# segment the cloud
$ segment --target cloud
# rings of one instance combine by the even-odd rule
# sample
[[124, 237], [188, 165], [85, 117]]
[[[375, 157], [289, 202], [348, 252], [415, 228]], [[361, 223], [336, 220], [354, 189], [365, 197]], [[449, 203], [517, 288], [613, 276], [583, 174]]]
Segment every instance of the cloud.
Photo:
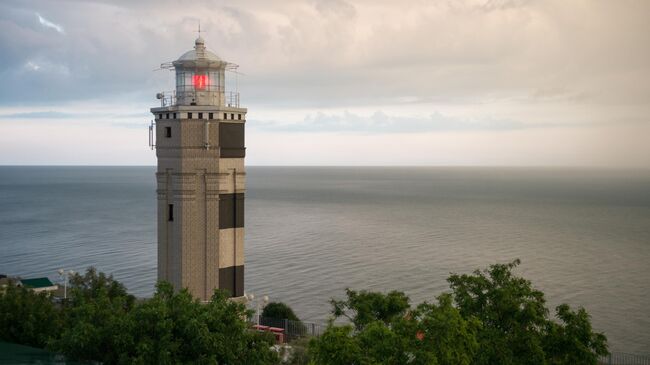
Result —
[[36, 112], [23, 112], [4, 114], [0, 114], [0, 119], [66, 119], [84, 117], [78, 113], [72, 113], [53, 111], [40, 111]]
[[[117, 110], [109, 104], [97, 105], [90, 107], [82, 108], [77, 105], [72, 104], [63, 106], [58, 110], [17, 111], [5, 113], [0, 113], [0, 120], [34, 120], [38, 121], [59, 120], [64, 120], [72, 122], [76, 122], [81, 121], [85, 123], [99, 122], [104, 123], [109, 122], [116, 126], [135, 125], [144, 125], [148, 124], [151, 118], [151, 114], [145, 111], [135, 112], [129, 109]], [[73, 112], [61, 110], [75, 110]]]
[[[387, 0], [270, 2], [261, 0], [242, 0], [235, 3], [218, 0], [198, 0], [184, 5], [175, 0], [60, 1], [0, 1], [0, 112], [3, 124], [26, 125], [31, 117], [42, 124], [88, 123], [90, 114], [101, 116], [103, 125], [126, 127], [150, 120], [149, 108], [156, 105], [155, 93], [173, 89], [174, 73], [151, 71], [163, 62], [173, 60], [192, 47], [199, 19], [207, 47], [225, 59], [240, 64], [238, 84], [243, 106], [249, 108], [248, 119], [252, 132], [290, 138], [306, 135], [326, 140], [327, 135], [388, 139], [393, 134], [405, 140], [419, 133], [465, 139], [474, 133], [499, 138], [508, 133], [546, 134], [560, 125], [589, 133], [587, 126], [633, 128], [624, 120], [647, 122], [650, 106], [650, 48], [646, 46], [650, 27], [647, 17], [650, 1], [602, 2], [551, 0], [441, 0], [433, 2], [409, 1], [402, 3]], [[75, 112], [89, 115], [46, 115], [46, 111]], [[115, 109], [128, 109], [134, 116], [115, 116]], [[41, 114], [10, 115], [37, 111]], [[539, 148], [539, 154], [548, 153], [547, 148]]]
[[68, 76], [70, 75], [70, 70], [67, 65], [53, 63], [47, 60], [42, 59], [40, 60], [28, 60], [24, 65], [24, 70], [31, 72], [37, 72], [43, 74], [51, 75]]
[[[404, 100], [416, 100], [422, 103], [480, 103], [517, 98], [533, 94], [538, 90], [563, 90], [565, 95], [589, 95], [588, 102], [597, 105], [605, 103], [646, 103], [650, 84], [636, 82], [649, 76], [650, 53], [645, 45], [650, 27], [644, 17], [650, 5], [646, 2], [617, 4], [601, 3], [586, 5], [582, 2], [509, 0], [445, 1], [402, 5], [386, 1], [368, 2], [322, 1], [286, 3], [245, 0], [233, 5], [214, 1], [198, 1], [184, 7], [171, 0], [127, 2], [80, 1], [58, 4], [36, 0], [33, 4], [43, 27], [59, 32], [64, 27], [40, 16], [45, 14], [65, 25], [66, 38], [32, 30], [20, 11], [25, 8], [9, 1], [0, 5], [0, 67], [3, 79], [18, 86], [0, 96], [1, 103], [6, 105], [16, 101], [69, 100], [142, 90], [142, 99], [172, 87], [173, 79], [169, 74], [149, 72], [162, 62], [172, 60], [190, 48], [199, 18], [208, 47], [227, 60], [240, 64], [242, 98], [249, 103], [286, 108], [305, 107], [404, 104]], [[38, 57], [69, 66], [71, 76], [68, 87], [59, 80], [51, 80], [36, 92], [21, 84], [12, 64], [3, 64], [3, 58], [21, 65]], [[583, 103], [586, 98], [565, 98], [544, 101]], [[116, 28], [113, 19], [120, 19], [120, 26]]]
[[60, 25], [54, 23], [44, 18], [38, 13], [36, 13], [37, 18], [38, 16], [39, 23], [43, 26], [54, 30], [61, 34], [65, 34], [64, 28]]
[[378, 111], [368, 116], [364, 116], [346, 111], [339, 114], [328, 114], [320, 112], [306, 116], [303, 121], [295, 123], [282, 123], [274, 121], [267, 121], [249, 120], [248, 126], [257, 130], [269, 132], [329, 133], [334, 132], [372, 134], [417, 133], [421, 132], [452, 131], [498, 131], [537, 128], [545, 126], [538, 124], [528, 124], [506, 119], [486, 118], [480, 119], [457, 118], [451, 117], [435, 112], [426, 117], [413, 117], [389, 115], [383, 112]]
[[26, 68], [33, 71], [39, 71], [41, 68], [41, 66], [31, 61], [27, 61], [29, 62], [25, 63], [25, 68]]

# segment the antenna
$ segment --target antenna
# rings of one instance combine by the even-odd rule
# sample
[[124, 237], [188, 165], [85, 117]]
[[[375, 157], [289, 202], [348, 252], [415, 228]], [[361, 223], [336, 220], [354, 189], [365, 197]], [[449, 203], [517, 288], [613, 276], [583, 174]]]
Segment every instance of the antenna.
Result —
[[200, 20], [198, 22], [198, 37], [202, 36], [201, 35], [201, 33]]

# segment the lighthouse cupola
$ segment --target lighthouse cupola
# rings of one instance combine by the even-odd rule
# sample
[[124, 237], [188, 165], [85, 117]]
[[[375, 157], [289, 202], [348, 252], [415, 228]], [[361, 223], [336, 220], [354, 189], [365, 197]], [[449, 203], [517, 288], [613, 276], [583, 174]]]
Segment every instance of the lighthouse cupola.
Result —
[[200, 37], [196, 39], [194, 49], [185, 53], [178, 59], [172, 62], [176, 75], [176, 93], [177, 103], [183, 105], [213, 105], [215, 106], [224, 105], [225, 101], [225, 90], [224, 86], [225, 76], [225, 69], [229, 65], [215, 54], [206, 49], [204, 39]]

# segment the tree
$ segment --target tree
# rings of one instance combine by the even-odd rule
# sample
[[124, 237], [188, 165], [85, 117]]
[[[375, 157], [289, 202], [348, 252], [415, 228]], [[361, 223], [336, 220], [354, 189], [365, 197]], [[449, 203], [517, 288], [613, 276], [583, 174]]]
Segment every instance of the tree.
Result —
[[264, 308], [261, 316], [267, 318], [282, 319], [286, 319], [294, 321], [300, 321], [293, 311], [287, 304], [280, 302], [269, 302]]
[[549, 365], [597, 364], [598, 358], [608, 354], [607, 347], [607, 338], [602, 334], [593, 332], [588, 314], [584, 308], [579, 308], [578, 311], [572, 311], [568, 305], [562, 304], [556, 308], [556, 313], [561, 323], [549, 321], [546, 329], [547, 333], [544, 342], [544, 346]]
[[316, 364], [465, 364], [504, 364], [595, 365], [599, 356], [607, 354], [606, 336], [592, 330], [589, 316], [583, 308], [573, 312], [566, 303], [556, 308], [557, 322], [550, 318], [543, 293], [532, 286], [531, 282], [514, 274], [513, 270], [520, 262], [516, 260], [510, 263], [491, 265], [486, 269], [463, 275], [453, 274], [448, 279], [452, 292], [440, 295], [435, 303], [424, 302], [413, 309], [409, 304], [409, 298], [402, 292], [381, 293], [346, 290], [346, 300], [331, 300], [334, 318], [346, 317], [353, 325], [336, 326], [331, 321], [324, 335], [311, 341], [308, 351]]
[[474, 317], [480, 320], [482, 324], [478, 337], [480, 349], [474, 363], [479, 364], [544, 364], [548, 362], [552, 364], [596, 364], [597, 357], [607, 353], [606, 339], [604, 335], [593, 332], [587, 313], [582, 309], [576, 313], [571, 311], [567, 305], [558, 306], [557, 315], [564, 324], [556, 324], [549, 317], [543, 292], [533, 288], [530, 281], [514, 275], [512, 271], [521, 261], [516, 260], [507, 264], [496, 264], [483, 271], [476, 270], [472, 275], [451, 275], [448, 280], [452, 290], [452, 296], [462, 316], [466, 318]]
[[273, 339], [264, 334], [250, 331], [245, 319], [250, 314], [242, 304], [229, 300], [224, 292], [216, 291], [210, 301], [204, 304], [192, 296], [186, 288], [176, 293], [170, 283], [159, 282], [153, 298], [136, 302], [120, 283], [90, 268], [85, 275], [79, 275], [72, 278], [71, 299], [64, 308], [65, 326], [60, 337], [50, 339], [50, 349], [64, 354], [71, 359], [97, 361], [106, 364], [277, 364], [277, 354], [270, 349]]
[[101, 296], [106, 296], [110, 301], [119, 298], [124, 299], [124, 304], [130, 307], [134, 304], [135, 297], [129, 294], [123, 284], [114, 279], [112, 275], [107, 276], [101, 272], [98, 273], [94, 267], [89, 267], [84, 275], [76, 273], [70, 278], [70, 290], [72, 299], [78, 299], [82, 298], [86, 300], [91, 300], [96, 299]]
[[311, 341], [308, 351], [316, 364], [442, 364], [469, 365], [477, 346], [475, 335], [479, 323], [475, 320], [468, 321], [461, 317], [457, 309], [453, 307], [449, 295], [439, 296], [437, 304], [423, 303], [413, 310], [409, 305], [409, 299], [404, 293], [398, 292], [382, 293], [347, 290], [347, 300], [332, 300], [334, 318], [347, 317], [355, 326], [334, 326], [332, 321], [322, 336]]
[[[333, 317], [323, 335], [310, 340], [307, 353], [301, 352], [293, 363], [336, 364], [406, 364], [463, 365], [502, 364], [595, 365], [599, 356], [607, 355], [607, 340], [604, 335], [593, 331], [589, 315], [583, 307], [573, 311], [566, 303], [557, 307], [554, 318], [550, 318], [543, 293], [533, 287], [529, 281], [512, 273], [519, 260], [506, 264], [498, 264], [464, 275], [453, 274], [448, 279], [452, 292], [438, 296], [433, 303], [424, 302], [412, 308], [408, 297], [402, 292], [394, 291], [387, 293], [347, 290], [345, 300], [331, 300]], [[119, 282], [91, 268], [84, 274], [71, 277], [70, 300], [59, 306], [54, 305], [48, 295], [10, 285], [0, 295], [0, 339], [39, 347], [44, 345], [73, 359], [99, 361], [105, 364], [276, 364], [278, 355], [270, 349], [273, 339], [269, 335], [251, 331], [245, 319], [253, 313], [242, 304], [229, 300], [223, 292], [216, 291], [208, 303], [200, 303], [186, 289], [176, 292], [170, 283], [159, 282], [154, 298], [136, 301]], [[269, 308], [267, 315], [298, 319], [287, 305], [280, 303]], [[334, 320], [347, 318], [351, 324], [337, 327]]]
[[89, 268], [84, 275], [76, 274], [70, 279], [70, 291], [69, 300], [65, 303], [62, 313], [65, 325], [62, 330], [60, 336], [51, 338], [48, 342], [48, 349], [65, 354], [70, 359], [99, 361], [107, 364], [118, 363], [120, 356], [120, 350], [127, 348], [133, 342], [130, 340], [133, 324], [129, 319], [128, 315], [133, 308], [135, 299], [127, 293], [123, 285], [109, 276], [99, 273], [93, 268]]
[[419, 305], [412, 313], [420, 339], [418, 337], [420, 351], [431, 352], [435, 357], [439, 365], [464, 365], [472, 363], [478, 349], [477, 334], [481, 327], [480, 321], [473, 317], [463, 318], [459, 310], [453, 306], [451, 294], [443, 294], [438, 297], [438, 304], [430, 304], [426, 302]]
[[342, 365], [353, 365], [362, 363], [362, 358], [360, 345], [354, 335], [352, 326], [335, 326], [330, 323], [326, 331], [319, 337], [313, 338], [309, 345], [309, 353], [312, 360], [315, 364]]
[[62, 324], [59, 312], [53, 305], [50, 295], [44, 292], [38, 293], [23, 287], [18, 287], [13, 283], [9, 283], [5, 290], [0, 292], [0, 340], [37, 347], [44, 347], [48, 339], [57, 335]]
[[277, 362], [277, 355], [269, 349], [274, 339], [248, 329], [248, 325], [244, 319], [249, 314], [244, 305], [229, 300], [223, 291], [216, 291], [208, 304], [203, 304], [196, 299], [185, 289], [175, 294], [171, 284], [162, 282], [158, 284], [154, 298], [137, 307], [130, 316], [135, 325], [135, 329], [133, 338], [135, 351], [125, 363], [158, 364], [272, 364]]
[[452, 275], [448, 278], [457, 307], [465, 318], [472, 316], [479, 319], [483, 325], [478, 337], [481, 349], [476, 364], [543, 364], [545, 358], [542, 343], [542, 333], [547, 321], [547, 311], [543, 292], [533, 289], [530, 281], [512, 275], [512, 269], [519, 264], [519, 260], [506, 264], [496, 264], [483, 271], [476, 270], [472, 275]]
[[332, 306], [332, 314], [336, 317], [345, 317], [352, 322], [357, 330], [360, 330], [370, 323], [378, 320], [388, 324], [395, 318], [404, 316], [409, 307], [409, 299], [404, 293], [396, 291], [392, 291], [386, 294], [375, 292], [362, 291], [358, 292], [350, 289], [346, 289], [347, 300], [338, 300], [332, 299], [330, 302]]

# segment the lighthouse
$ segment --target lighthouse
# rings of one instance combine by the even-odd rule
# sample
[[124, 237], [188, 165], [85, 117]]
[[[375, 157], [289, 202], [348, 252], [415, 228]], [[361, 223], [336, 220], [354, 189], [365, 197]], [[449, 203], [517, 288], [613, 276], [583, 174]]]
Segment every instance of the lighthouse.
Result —
[[200, 35], [192, 48], [173, 62], [161, 64], [161, 68], [175, 72], [175, 91], [157, 93], [161, 105], [150, 109], [155, 118], [150, 129], [150, 146], [156, 150], [157, 162], [157, 193], [158, 279], [172, 283], [176, 289], [188, 288], [192, 295], [204, 301], [209, 300], [216, 288], [225, 290], [233, 297], [244, 296], [244, 237], [245, 149], [244, 140], [247, 109], [240, 107], [238, 90], [226, 90], [226, 74], [234, 74], [237, 65], [225, 61], [206, 48], [204, 39]]

